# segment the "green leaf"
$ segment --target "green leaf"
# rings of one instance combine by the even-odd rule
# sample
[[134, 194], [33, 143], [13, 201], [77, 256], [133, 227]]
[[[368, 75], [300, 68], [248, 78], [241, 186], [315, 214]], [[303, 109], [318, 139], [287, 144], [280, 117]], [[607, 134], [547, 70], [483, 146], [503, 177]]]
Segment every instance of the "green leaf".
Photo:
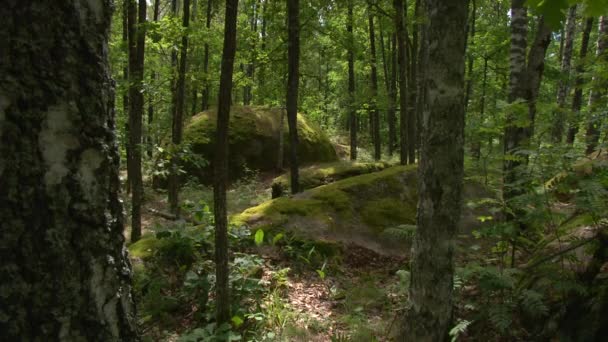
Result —
[[284, 237], [284, 234], [282, 233], [278, 233], [280, 234], [275, 235], [272, 240], [272, 245], [274, 245]]
[[232, 317], [231, 320], [235, 327], [238, 328], [244, 323], [244, 321], [240, 316], [236, 315]]
[[264, 232], [262, 229], [258, 229], [255, 234], [254, 239], [255, 243], [257, 246], [261, 246], [263, 243], [264, 236]]

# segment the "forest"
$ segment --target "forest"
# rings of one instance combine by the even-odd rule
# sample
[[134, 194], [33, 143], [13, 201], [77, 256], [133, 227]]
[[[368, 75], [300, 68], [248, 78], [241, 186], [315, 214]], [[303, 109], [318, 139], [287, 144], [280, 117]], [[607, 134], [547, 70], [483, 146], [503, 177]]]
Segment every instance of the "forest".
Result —
[[329, 342], [448, 341], [607, 341], [608, 331], [608, 0], [79, 0], [29, 1], [5, 0], [0, 7], [0, 121], [0, 341], [325, 341]]

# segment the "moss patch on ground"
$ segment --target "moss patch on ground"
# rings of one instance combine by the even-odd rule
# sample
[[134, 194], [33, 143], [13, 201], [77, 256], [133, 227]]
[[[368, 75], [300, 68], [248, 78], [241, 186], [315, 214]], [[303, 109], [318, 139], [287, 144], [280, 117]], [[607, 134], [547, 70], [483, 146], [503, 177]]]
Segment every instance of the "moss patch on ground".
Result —
[[[283, 110], [275, 108], [256, 106], [232, 106], [229, 127], [229, 175], [230, 179], [236, 179], [246, 174], [248, 170], [274, 170], [277, 166], [279, 155], [279, 136], [283, 133], [284, 149], [283, 160], [288, 163], [287, 153], [289, 149], [287, 121], [285, 117], [283, 127], [280, 124]], [[338, 159], [332, 144], [319, 127], [302, 115], [298, 113], [298, 132], [299, 136], [298, 157], [301, 163], [331, 162]], [[184, 129], [184, 144], [189, 145], [192, 151], [209, 162], [213, 161], [216, 149], [215, 138], [217, 114], [215, 109], [198, 114], [191, 118]], [[210, 180], [210, 164], [203, 167], [186, 163], [185, 168], [187, 173], [207, 184]]]
[[144, 236], [138, 241], [129, 245], [128, 248], [131, 257], [138, 258], [144, 260], [148, 259], [153, 256], [155, 252], [160, 248], [163, 242], [155, 237], [152, 233]]
[[[300, 169], [299, 178], [300, 176], [300, 187], [303, 189], [309, 189], [350, 177], [380, 171], [391, 166], [389, 163], [383, 162], [363, 163], [359, 162], [339, 161], [341, 162], [325, 163], [313, 165]], [[273, 193], [273, 197], [278, 197], [286, 193], [289, 186], [290, 176], [289, 172], [274, 179], [272, 185]]]

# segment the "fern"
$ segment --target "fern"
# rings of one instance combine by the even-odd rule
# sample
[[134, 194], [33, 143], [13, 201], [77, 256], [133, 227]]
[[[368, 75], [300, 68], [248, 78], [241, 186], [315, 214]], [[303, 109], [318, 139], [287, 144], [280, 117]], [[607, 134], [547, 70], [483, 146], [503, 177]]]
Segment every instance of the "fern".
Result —
[[463, 320], [459, 320], [457, 324], [450, 331], [448, 335], [452, 337], [451, 340], [453, 342], [457, 341], [458, 337], [466, 331], [468, 327], [472, 322], [473, 321]]
[[534, 317], [540, 317], [545, 316], [549, 313], [549, 309], [543, 301], [543, 296], [542, 294], [532, 290], [523, 290], [520, 294], [519, 299], [522, 309], [527, 313]]
[[404, 224], [404, 225], [395, 226], [395, 227], [386, 228], [381, 234], [384, 238], [392, 240], [396, 240], [400, 242], [407, 242], [412, 240], [415, 235], [417, 229], [415, 225]]
[[505, 333], [507, 329], [511, 325], [512, 321], [512, 314], [511, 309], [506, 303], [504, 304], [490, 307], [488, 312], [490, 321], [494, 326], [500, 333]]

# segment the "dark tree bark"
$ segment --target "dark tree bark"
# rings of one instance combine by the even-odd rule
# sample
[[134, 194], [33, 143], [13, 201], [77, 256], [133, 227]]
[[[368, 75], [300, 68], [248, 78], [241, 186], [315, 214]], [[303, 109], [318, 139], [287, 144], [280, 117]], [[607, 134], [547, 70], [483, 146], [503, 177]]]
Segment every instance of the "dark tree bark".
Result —
[[[485, 115], [485, 100], [487, 84], [488, 63], [489, 57], [484, 55], [484, 63], [483, 70], [481, 94], [480, 98], [479, 109], [480, 110], [478, 119], [480, 123], [483, 123]], [[476, 137], [472, 143], [471, 150], [472, 157], [476, 160], [479, 160], [481, 156], [481, 140]]]
[[576, 16], [577, 6], [575, 5], [570, 7], [565, 25], [565, 37], [562, 37], [564, 44], [561, 62], [561, 78], [559, 82], [557, 96], [557, 109], [554, 114], [552, 132], [552, 141], [555, 143], [561, 143], [563, 135], [566, 118], [566, 101], [570, 88], [570, 77], [571, 63], [576, 25]]
[[[416, 150], [416, 144], [414, 138], [416, 134], [416, 119], [414, 109], [415, 101], [411, 101], [411, 91], [413, 87], [408, 87], [406, 92], [409, 98], [407, 105], [407, 127], [408, 145], [407, 143], [408, 164], [414, 164], [416, 158], [415, 154]], [[406, 84], [410, 85], [414, 85], [412, 78], [412, 64], [411, 62], [417, 52], [413, 50], [411, 42], [408, 37], [407, 41], [406, 48], [407, 63], [405, 64], [407, 69], [406, 74]], [[405, 2], [404, 15], [404, 23], [407, 23], [408, 18], [407, 7], [407, 2]], [[406, 27], [406, 39], [409, 34]]]
[[[154, 98], [150, 95], [148, 99], [148, 103], [147, 130], [147, 141], [146, 145], [147, 149], [147, 154], [148, 158], [152, 158], [155, 141], [153, 131], [154, 111], [155, 113], [154, 104]], [[154, 0], [153, 13], [153, 21], [158, 22], [160, 14], [160, 0]], [[156, 82], [158, 78], [157, 72], [153, 70], [151, 76], [152, 82]]]
[[545, 25], [542, 16], [539, 20], [537, 33], [528, 55], [528, 60], [526, 64], [527, 32], [527, 10], [524, 4], [526, 0], [512, 0], [511, 11], [511, 35], [510, 64], [509, 103], [520, 101], [527, 102], [528, 108], [528, 119], [530, 123], [529, 128], [514, 124], [515, 119], [515, 113], [507, 113], [507, 119], [504, 137], [504, 153], [506, 157], [503, 163], [503, 196], [506, 202], [520, 194], [523, 188], [519, 185], [514, 185], [522, 176], [520, 166], [527, 160], [523, 156], [517, 155], [520, 149], [528, 145], [530, 139], [533, 135], [536, 109], [536, 101], [544, 68], [545, 54], [551, 38], [551, 30]]
[[238, 0], [226, 0], [224, 39], [218, 102], [216, 144], [217, 148], [214, 163], [214, 202], [215, 236], [216, 286], [216, 320], [219, 325], [230, 322], [230, 305], [228, 255], [228, 249], [226, 193], [228, 174], [228, 138], [229, 118], [232, 95], [232, 80], [236, 47], [237, 20]]
[[[586, 134], [586, 154], [590, 154], [596, 150], [599, 139], [600, 132], [599, 129], [601, 122], [598, 113], [600, 111], [601, 99], [605, 94], [605, 90], [607, 83], [601, 79], [601, 77], [593, 76], [592, 89], [589, 98], [588, 106], [591, 114], [590, 115], [587, 123]], [[608, 18], [605, 16], [601, 16], [599, 22], [598, 35], [596, 51], [596, 56], [605, 60], [607, 60], [606, 50], [608, 46]]]
[[465, 99], [464, 103], [465, 107], [465, 114], [468, 109], [468, 105], [470, 100], [473, 86], [473, 80], [474, 58], [473, 54], [470, 51], [470, 47], [474, 45], [475, 30], [476, 10], [476, 4], [475, 0], [472, 0], [472, 11], [467, 28], [468, 34], [467, 36], [466, 47], [468, 54], [468, 68], [467, 73]]
[[374, 18], [371, 1], [368, 8], [369, 37], [370, 41], [370, 60], [371, 72], [370, 76], [371, 86], [370, 90], [371, 100], [369, 114], [370, 112], [370, 133], [374, 148], [374, 160], [380, 160], [381, 158], [380, 125], [379, 114], [377, 106], [378, 82], [377, 77], [377, 69], [376, 52], [375, 41]]
[[585, 60], [587, 55], [590, 35], [593, 25], [593, 18], [587, 18], [585, 21], [585, 25], [582, 34], [581, 45], [579, 55], [579, 59], [575, 71], [576, 71], [575, 88], [572, 101], [572, 116], [567, 135], [567, 144], [573, 144], [576, 135], [578, 131], [578, 124], [582, 105], [583, 91], [585, 64]]
[[527, 145], [534, 134], [536, 110], [536, 104], [539, 93], [541, 83], [544, 70], [545, 58], [546, 53], [551, 40], [551, 29], [546, 25], [543, 17], [539, 17], [537, 24], [537, 31], [532, 45], [531, 45], [527, 60], [525, 98], [528, 104], [528, 114], [529, 126], [524, 128], [524, 145]]
[[355, 84], [354, 61], [354, 48], [353, 19], [353, 0], [348, 0], [348, 15], [347, 22], [348, 46], [348, 81], [349, 103], [350, 145], [350, 159], [354, 161], [357, 159], [357, 139], [358, 123], [357, 112], [355, 102]]
[[299, 78], [299, 65], [300, 45], [299, 0], [288, 0], [288, 57], [288, 74], [286, 104], [288, 124], [289, 128], [290, 148], [289, 154], [290, 160], [291, 192], [294, 194], [299, 192], [299, 175], [297, 154], [298, 144], [297, 119]]
[[[264, 104], [265, 100], [266, 92], [265, 88], [266, 68], [266, 63], [261, 63], [259, 70], [258, 85], [258, 94], [256, 102], [260, 104]], [[267, 28], [267, 21], [266, 14], [267, 4], [268, 0], [262, 0], [262, 12], [261, 16], [262, 24], [260, 35], [261, 35], [260, 40], [261, 38], [260, 49], [263, 54], [266, 50]]]
[[408, 160], [408, 129], [407, 125], [408, 121], [407, 114], [408, 100], [407, 83], [407, 66], [408, 66], [405, 46], [407, 39], [404, 21], [404, 11], [403, 0], [393, 0], [393, 6], [395, 10], [395, 23], [397, 38], [397, 44], [398, 64], [399, 70], [398, 74], [399, 78], [400, 128], [400, 163], [403, 165], [407, 164]]
[[[395, 134], [396, 134], [395, 126], [396, 122], [395, 117], [396, 91], [393, 87], [395, 83], [396, 75], [396, 70], [392, 69], [393, 61], [396, 62], [395, 52], [396, 38], [394, 34], [388, 37], [388, 49], [385, 49], [383, 29], [381, 24], [380, 26], [380, 35], [381, 51], [383, 66], [384, 78], [387, 95], [388, 104], [387, 113], [388, 135], [388, 153], [389, 157], [393, 155], [396, 138]], [[379, 21], [380, 25], [383, 21]], [[391, 40], [392, 36], [393, 43]]]
[[[175, 100], [175, 112], [173, 116], [172, 127], [172, 143], [174, 148], [178, 147], [182, 142], [184, 109], [185, 101], [185, 77], [187, 65], [188, 45], [188, 35], [184, 34], [181, 41], [179, 67], [178, 72], [178, 78], [176, 83]], [[179, 218], [180, 213], [179, 206], [179, 196], [180, 182], [178, 170], [180, 162], [175, 150], [171, 157], [171, 165], [168, 183], [168, 189], [170, 212]], [[182, 25], [186, 30], [189, 26], [190, 12], [190, 0], [184, 0], [183, 5], [183, 16]]]
[[105, 1], [18, 2], [9, 1], [0, 6], [0, 14], [4, 20], [0, 36], [0, 218], [0, 289], [0, 341], [137, 341], [135, 309], [131, 292], [130, 265], [124, 245], [122, 207], [118, 194], [120, 187], [118, 172], [120, 159], [115, 139], [114, 108], [114, 90], [107, 53], [113, 2]]
[[415, 163], [416, 157], [416, 150], [419, 146], [419, 133], [421, 129], [420, 124], [421, 120], [418, 116], [417, 103], [418, 89], [418, 56], [419, 52], [418, 41], [419, 27], [418, 20], [420, 1], [416, 0], [415, 5], [414, 18], [415, 22], [413, 26], [412, 39], [412, 46], [410, 50], [410, 58], [409, 62], [410, 68], [409, 78], [406, 83], [412, 85], [406, 89], [409, 97], [408, 102], [407, 117], [408, 115], [408, 134], [411, 138], [410, 143], [408, 146], [408, 155], [409, 163]]
[[[122, 42], [124, 46], [124, 52], [127, 57], [127, 61], [123, 66], [123, 81], [127, 86], [123, 93], [123, 114], [126, 119], [125, 122], [125, 128], [126, 142], [124, 142], [127, 161], [129, 160], [130, 152], [128, 138], [129, 140], [129, 122], [128, 118], [130, 105], [129, 104], [129, 62], [128, 57], [130, 52], [129, 47], [129, 40], [128, 36], [129, 32], [128, 20], [129, 8], [129, 4], [130, 0], [123, 0], [122, 5]], [[129, 176], [127, 172], [127, 178], [125, 183], [126, 193], [130, 194], [131, 189]]]
[[249, 83], [244, 87], [244, 105], [250, 105], [253, 100], [252, 85], [254, 82], [257, 53], [256, 49], [257, 43], [257, 29], [259, 5], [258, 0], [253, 0], [251, 5], [250, 22], [250, 28], [253, 33], [255, 38], [252, 39], [250, 46], [250, 60], [246, 67], [246, 75], [248, 79]]
[[146, 0], [139, 0], [138, 6], [135, 0], [130, 0], [129, 5], [128, 21], [129, 31], [129, 101], [130, 106], [129, 111], [129, 146], [128, 171], [131, 188], [131, 241], [136, 242], [141, 236], [141, 208], [143, 195], [142, 166], [142, 130], [144, 103], [143, 92], [144, 57], [145, 45]]
[[426, 38], [428, 42], [422, 52], [426, 63], [421, 66], [427, 76], [424, 86], [427, 94], [424, 105], [421, 152], [418, 189], [417, 229], [412, 250], [410, 300], [401, 341], [447, 341], [452, 319], [452, 298], [454, 267], [454, 245], [461, 208], [461, 195], [464, 165], [464, 83], [467, 0], [426, 0], [425, 11], [427, 17]]
[[397, 36], [395, 32], [391, 36], [391, 44], [392, 48], [390, 51], [390, 75], [388, 76], [389, 88], [388, 86], [389, 94], [388, 93], [389, 101], [389, 109], [387, 114], [388, 128], [388, 137], [389, 151], [388, 149], [389, 156], [392, 156], [395, 148], [397, 140], [396, 117], [397, 89]]
[[[202, 104], [201, 109], [202, 111], [210, 109], [209, 108], [210, 77], [209, 72], [209, 46], [208, 42], [205, 42], [204, 47], [204, 58], [203, 62], [204, 82], [203, 80], [204, 85], [202, 93]], [[206, 28], [208, 32], [211, 25], [213, 0], [207, 0], [206, 19]]]

